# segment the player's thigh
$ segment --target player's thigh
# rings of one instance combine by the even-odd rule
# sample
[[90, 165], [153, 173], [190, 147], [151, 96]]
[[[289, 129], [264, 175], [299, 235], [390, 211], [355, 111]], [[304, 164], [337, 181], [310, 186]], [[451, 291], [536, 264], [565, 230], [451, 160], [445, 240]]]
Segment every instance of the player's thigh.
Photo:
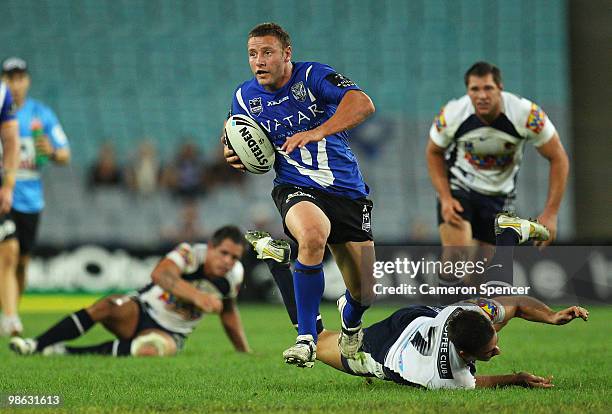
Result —
[[373, 271], [373, 266], [375, 259], [375, 255], [374, 242], [370, 240], [358, 242], [349, 242], [329, 245], [331, 251], [344, 279], [345, 283], [351, 294], [356, 299], [362, 299], [368, 301], [373, 298], [373, 286], [374, 282]]
[[15, 267], [17, 263], [19, 251], [19, 246], [18, 242], [16, 238], [13, 237], [8, 239], [0, 241], [0, 265], [4, 268], [8, 268]]
[[[471, 223], [463, 219], [458, 227], [449, 223], [441, 223], [439, 227], [442, 246], [441, 257], [440, 259], [443, 263], [448, 261], [453, 262], [473, 260], [477, 253], [476, 243], [473, 239], [472, 232]], [[455, 280], [455, 275], [451, 272], [443, 272], [439, 276], [445, 280]]]
[[472, 227], [470, 222], [466, 220], [461, 220], [459, 226], [444, 222], [439, 225], [439, 231], [441, 242], [443, 246], [473, 246], [473, 240]]
[[136, 350], [136, 356], [171, 356], [176, 355], [178, 348], [177, 343], [171, 335], [159, 329], [145, 329], [138, 333], [133, 339], [133, 341], [150, 334], [154, 334], [163, 341], [163, 350], [160, 355], [160, 350], [155, 346], [151, 344], [144, 344]]
[[98, 321], [102, 323], [105, 328], [119, 338], [123, 339], [127, 339], [131, 338], [136, 330], [140, 316], [140, 310], [139, 306], [135, 301], [124, 295], [112, 295], [102, 299], [86, 310], [94, 321]]
[[300, 201], [289, 208], [285, 217], [285, 224], [298, 243], [300, 248], [318, 248], [322, 245], [324, 248], [331, 230], [331, 224], [328, 218], [320, 207], [312, 202], [304, 201]]
[[324, 331], [319, 334], [317, 344], [317, 352], [316, 359], [339, 370], [344, 371], [341, 359], [341, 355], [338, 346], [338, 332], [324, 330]]

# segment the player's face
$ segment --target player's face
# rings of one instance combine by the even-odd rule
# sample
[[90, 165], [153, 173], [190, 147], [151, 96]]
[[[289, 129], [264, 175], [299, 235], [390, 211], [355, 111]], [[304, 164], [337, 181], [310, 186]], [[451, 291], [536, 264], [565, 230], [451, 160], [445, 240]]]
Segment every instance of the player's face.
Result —
[[250, 37], [247, 44], [249, 60], [249, 64], [252, 72], [260, 85], [266, 89], [272, 91], [280, 89], [288, 80], [290, 75], [290, 68], [288, 64], [291, 60], [291, 46], [283, 48], [279, 39], [274, 36]]
[[488, 74], [483, 77], [473, 76], [469, 77], [467, 86], [468, 94], [475, 109], [476, 114], [488, 120], [494, 119], [501, 111], [501, 92], [503, 87], [502, 85], [498, 86], [495, 82], [492, 74]]
[[206, 258], [206, 263], [205, 265], [207, 274], [218, 277], [223, 276], [233, 268], [236, 263], [242, 256], [244, 248], [241, 244], [235, 243], [229, 239], [225, 239], [217, 246], [213, 246], [209, 245]]
[[30, 85], [30, 78], [28, 74], [24, 72], [3, 76], [9, 88], [14, 100], [20, 103], [26, 98]]
[[488, 361], [495, 356], [500, 354], [502, 352], [498, 346], [498, 338], [497, 333], [495, 333], [488, 344], [484, 346], [480, 352], [474, 356], [476, 360], [484, 361]]

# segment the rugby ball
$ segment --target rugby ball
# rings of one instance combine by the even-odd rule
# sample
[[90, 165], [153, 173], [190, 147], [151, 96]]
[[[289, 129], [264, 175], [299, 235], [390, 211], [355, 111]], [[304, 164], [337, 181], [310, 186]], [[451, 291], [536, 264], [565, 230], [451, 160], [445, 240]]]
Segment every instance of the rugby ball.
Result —
[[248, 171], [255, 174], [262, 174], [268, 172], [273, 166], [275, 159], [275, 152], [274, 147], [264, 131], [256, 121], [246, 115], [237, 114], [230, 117], [227, 121], [225, 127], [225, 141], [228, 147], [234, 151]]

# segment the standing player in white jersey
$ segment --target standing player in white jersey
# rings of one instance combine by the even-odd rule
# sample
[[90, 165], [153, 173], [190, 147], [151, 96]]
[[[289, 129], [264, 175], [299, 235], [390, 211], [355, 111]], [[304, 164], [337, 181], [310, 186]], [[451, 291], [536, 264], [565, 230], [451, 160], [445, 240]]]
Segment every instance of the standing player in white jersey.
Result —
[[19, 138], [18, 123], [15, 116], [16, 109], [10, 92], [6, 84], [0, 81], [0, 138], [2, 146], [2, 158], [0, 178], [0, 302], [2, 313], [0, 320], [0, 335], [18, 334], [22, 327], [11, 322], [18, 320], [17, 311], [18, 285], [16, 274], [17, 259], [19, 248], [16, 236], [15, 222], [10, 214], [13, 202], [13, 191], [15, 184], [15, 176], [19, 161]]
[[542, 109], [536, 104], [526, 99], [504, 91], [500, 70], [487, 62], [477, 62], [464, 74], [467, 95], [447, 103], [435, 119], [430, 131], [430, 137], [426, 151], [430, 177], [438, 196], [438, 221], [442, 246], [471, 246], [475, 238], [481, 245], [494, 244], [493, 223], [496, 213], [510, 209], [515, 191], [516, 178], [521, 162], [526, 141], [531, 143], [550, 165], [548, 194], [546, 203], [537, 220], [551, 231], [549, 240], [535, 243], [547, 246], [556, 236], [558, 210], [565, 190], [569, 166], [568, 158], [555, 128]]
[[[317, 322], [319, 307], [324, 288], [323, 261], [325, 249], [328, 245], [344, 278], [347, 290], [341, 301], [342, 333], [340, 337], [340, 349], [346, 357], [353, 357], [360, 345], [362, 334], [361, 319], [374, 297], [372, 289], [373, 277], [371, 272], [374, 255], [371, 225], [372, 202], [368, 199], [369, 189], [363, 179], [356, 159], [349, 146], [348, 130], [358, 125], [375, 111], [371, 99], [351, 81], [328, 66], [317, 62], [292, 62], [291, 40], [287, 32], [275, 23], [264, 23], [255, 27], [248, 35], [247, 49], [253, 78], [241, 84], [234, 93], [231, 114], [247, 115], [257, 121], [266, 131], [277, 151], [275, 165], [276, 176], [272, 196], [281, 215], [286, 234], [298, 242], [298, 253], [293, 273], [286, 266], [271, 269], [279, 286], [293, 276], [297, 309], [298, 335], [296, 344], [283, 353], [286, 362], [301, 367], [312, 367], [316, 356]], [[250, 241], [260, 253], [272, 241], [267, 233], [250, 233]], [[234, 168], [244, 168], [237, 156], [226, 145], [225, 157]]]
[[[68, 141], [62, 127], [53, 111], [40, 101], [28, 97], [31, 81], [26, 61], [18, 57], [9, 57], [2, 62], [2, 76], [12, 93], [16, 109], [16, 116], [19, 122], [20, 160], [16, 175], [13, 205], [11, 214], [16, 226], [16, 233], [19, 244], [19, 248], [17, 268], [18, 294], [12, 302], [18, 304], [18, 298], [25, 291], [27, 270], [31, 252], [34, 247], [40, 215], [44, 207], [44, 200], [41, 170], [43, 164], [49, 161], [59, 165], [69, 164], [70, 154]], [[17, 309], [16, 304], [14, 310], [15, 316], [2, 321], [6, 329], [19, 333], [22, 329], [20, 320], [16, 315]]]
[[[237, 292], [243, 279], [243, 267], [239, 260], [243, 253], [244, 247], [240, 230], [234, 226], [225, 226], [215, 232], [208, 244], [180, 244], [160, 261], [151, 274], [152, 282], [134, 295], [112, 295], [102, 299], [91, 306], [69, 315], [35, 339], [15, 337], [10, 342], [10, 349], [21, 355], [40, 353], [45, 355], [60, 354], [96, 354], [118, 356], [167, 356], [176, 354], [183, 346], [185, 339], [195, 328], [205, 313], [218, 313], [226, 333], [237, 351], [250, 352], [236, 303]], [[118, 339], [96, 345], [83, 347], [67, 347], [62, 343], [81, 336], [99, 322]]]

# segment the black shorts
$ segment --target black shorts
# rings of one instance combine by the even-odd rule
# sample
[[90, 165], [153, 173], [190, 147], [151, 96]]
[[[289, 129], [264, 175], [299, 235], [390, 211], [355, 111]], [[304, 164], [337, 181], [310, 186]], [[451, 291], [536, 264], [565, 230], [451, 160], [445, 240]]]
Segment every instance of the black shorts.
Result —
[[186, 338], [186, 335], [169, 330], [165, 328], [155, 321], [149, 314], [146, 309], [148, 304], [142, 302], [136, 297], [130, 298], [138, 305], [139, 309], [139, 317], [136, 329], [134, 333], [133, 338], [145, 330], [152, 329], [160, 330], [170, 335], [174, 340], [176, 344], [178, 350], [183, 349]]
[[7, 240], [16, 238], [17, 236], [16, 224], [12, 215], [12, 211], [8, 213], [0, 216], [0, 242]]
[[32, 250], [35, 244], [38, 228], [40, 213], [23, 213], [12, 209], [11, 214], [16, 226], [17, 237], [19, 241], [20, 255], [28, 255]]
[[[385, 319], [370, 326], [364, 329], [363, 341], [360, 350], [371, 355], [372, 359], [382, 365], [384, 374], [388, 380], [405, 385], [416, 386], [418, 385], [408, 382], [397, 373], [384, 366], [384, 361], [389, 350], [398, 339], [409, 324], [419, 317], [424, 316], [434, 318], [437, 316], [441, 308], [437, 308], [420, 305], [411, 305], [398, 310]], [[354, 375], [345, 358], [341, 356], [341, 360], [345, 371]]]
[[292, 239], [297, 242], [286, 226], [285, 221], [286, 214], [292, 206], [302, 201], [308, 201], [319, 207], [329, 219], [331, 224], [331, 231], [326, 243], [333, 244], [373, 240], [372, 228], [372, 213], [373, 205], [372, 201], [366, 198], [352, 199], [345, 197], [334, 195], [318, 189], [288, 185], [275, 186], [272, 192], [272, 197], [282, 217], [284, 232]]
[[[494, 223], [496, 214], [503, 211], [509, 211], [513, 210], [512, 204], [514, 200], [514, 196], [487, 196], [474, 191], [462, 189], [453, 189], [451, 192], [452, 197], [458, 200], [462, 206], [464, 210], [460, 215], [471, 224], [472, 230], [473, 238], [480, 241], [495, 245]], [[441, 205], [438, 199], [437, 206], [438, 225], [444, 222], [441, 212]]]

